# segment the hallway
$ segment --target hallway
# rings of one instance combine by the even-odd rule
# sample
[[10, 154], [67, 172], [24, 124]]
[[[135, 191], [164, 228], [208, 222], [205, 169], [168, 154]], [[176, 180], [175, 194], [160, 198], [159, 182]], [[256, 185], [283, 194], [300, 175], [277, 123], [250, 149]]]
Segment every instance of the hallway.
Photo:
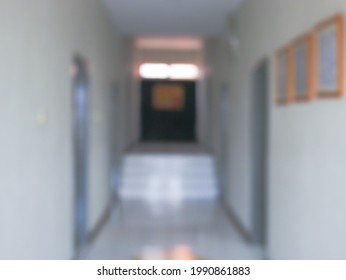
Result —
[[163, 251], [185, 244], [202, 259], [346, 259], [346, 124], [346, 32], [346, 0], [340, 0], [86, 0], [0, 0], [0, 7], [0, 158], [0, 259], [105, 259], [159, 258]]

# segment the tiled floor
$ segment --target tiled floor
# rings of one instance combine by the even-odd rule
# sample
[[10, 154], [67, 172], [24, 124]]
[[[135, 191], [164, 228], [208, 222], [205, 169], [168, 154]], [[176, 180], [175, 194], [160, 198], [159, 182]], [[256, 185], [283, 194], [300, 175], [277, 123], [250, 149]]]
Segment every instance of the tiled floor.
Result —
[[125, 158], [122, 182], [122, 186], [120, 190], [121, 200], [115, 208], [109, 221], [93, 244], [86, 251], [81, 258], [88, 259], [131, 259], [141, 256], [159, 259], [161, 251], [180, 245], [188, 245], [196, 255], [206, 259], [260, 259], [263, 251], [245, 243], [234, 225], [232, 225], [225, 212], [218, 202], [217, 189], [213, 159], [210, 155], [201, 153], [159, 154], [141, 153], [139, 154], [132, 154]]
[[192, 201], [184, 201], [179, 204], [175, 203], [159, 202], [148, 204], [142, 201], [122, 201], [115, 210], [110, 220], [97, 239], [87, 251], [83, 258], [88, 259], [132, 259], [138, 256], [158, 256], [161, 251], [168, 249], [181, 244], [188, 245], [196, 254], [206, 259], [262, 259], [262, 253], [261, 249], [249, 245], [244, 242], [237, 230], [230, 222], [219, 204], [214, 200], [196, 200]]

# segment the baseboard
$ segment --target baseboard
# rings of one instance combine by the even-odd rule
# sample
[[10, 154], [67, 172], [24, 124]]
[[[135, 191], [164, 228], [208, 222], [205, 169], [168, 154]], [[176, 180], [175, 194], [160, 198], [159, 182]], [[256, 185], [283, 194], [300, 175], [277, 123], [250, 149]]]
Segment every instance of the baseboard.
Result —
[[234, 225], [241, 236], [246, 243], [252, 243], [252, 239], [251, 235], [248, 231], [244, 226], [230, 206], [226, 204], [226, 202], [221, 200], [221, 204], [226, 213], [230, 223]]
[[88, 236], [88, 242], [89, 244], [94, 242], [94, 241], [97, 237], [109, 219], [111, 214], [113, 202], [110, 202], [104, 211], [101, 217], [98, 222], [95, 226], [90, 232]]

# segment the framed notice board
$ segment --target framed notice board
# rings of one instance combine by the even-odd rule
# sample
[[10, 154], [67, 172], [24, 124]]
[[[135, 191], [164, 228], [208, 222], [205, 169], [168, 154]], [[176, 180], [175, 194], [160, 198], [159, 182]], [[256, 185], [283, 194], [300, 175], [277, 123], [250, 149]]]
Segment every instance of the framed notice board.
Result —
[[317, 61], [316, 65], [317, 75], [317, 89], [319, 97], [340, 97], [343, 95], [344, 71], [344, 19], [342, 15], [337, 15], [319, 24], [316, 29], [316, 55]]

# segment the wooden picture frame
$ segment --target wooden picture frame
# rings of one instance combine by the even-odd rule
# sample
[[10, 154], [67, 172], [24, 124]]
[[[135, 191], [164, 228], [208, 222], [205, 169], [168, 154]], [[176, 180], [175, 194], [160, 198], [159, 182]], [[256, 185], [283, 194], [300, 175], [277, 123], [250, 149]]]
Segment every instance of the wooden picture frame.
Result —
[[304, 101], [308, 101], [312, 99], [315, 95], [314, 66], [314, 55], [313, 34], [309, 33], [298, 38], [293, 42], [292, 47], [292, 78], [292, 93], [294, 101], [300, 102]]
[[292, 78], [291, 80], [292, 74], [292, 47], [286, 47], [277, 51], [275, 59], [275, 67], [276, 71], [275, 75], [276, 77], [275, 81], [276, 93], [276, 103], [280, 105], [284, 105], [290, 103], [292, 100]]
[[344, 88], [344, 17], [341, 15], [337, 15], [323, 22], [316, 27], [315, 37], [316, 39], [316, 66], [317, 86], [318, 96], [324, 98], [340, 97], [343, 96]]

